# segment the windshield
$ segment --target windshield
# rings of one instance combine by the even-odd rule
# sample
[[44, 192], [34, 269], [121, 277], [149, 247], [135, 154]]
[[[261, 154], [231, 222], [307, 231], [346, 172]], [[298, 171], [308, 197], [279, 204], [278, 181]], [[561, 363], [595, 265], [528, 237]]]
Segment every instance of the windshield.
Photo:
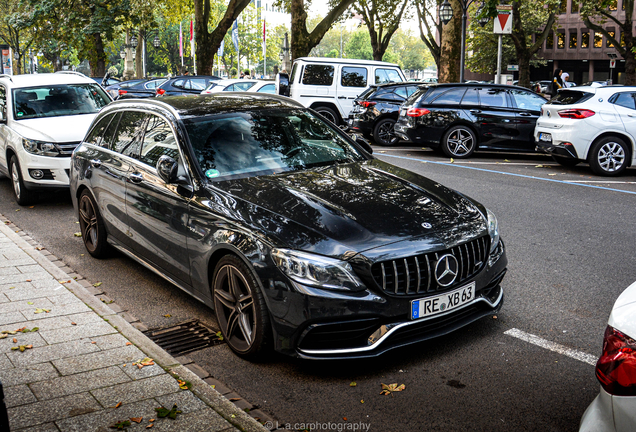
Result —
[[250, 112], [232, 113], [187, 119], [184, 122], [197, 160], [205, 176], [210, 179], [218, 178], [222, 179], [246, 177], [305, 169], [312, 167], [366, 160], [366, 158], [331, 126], [307, 111], [294, 109], [288, 110], [257, 110]]
[[67, 85], [55, 85], [13, 89], [13, 102], [14, 116], [16, 120], [35, 118], [63, 116], [96, 113], [111, 101], [100, 86], [93, 84], [71, 84]]

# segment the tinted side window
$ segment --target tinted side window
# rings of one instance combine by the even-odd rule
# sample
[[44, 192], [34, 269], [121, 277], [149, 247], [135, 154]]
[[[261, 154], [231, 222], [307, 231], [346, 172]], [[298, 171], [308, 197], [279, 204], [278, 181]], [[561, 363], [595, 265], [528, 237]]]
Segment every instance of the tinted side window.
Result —
[[416, 86], [407, 86], [407, 95], [410, 96], [418, 90], [418, 87]]
[[504, 89], [492, 88], [483, 88], [479, 90], [481, 106], [496, 107], [501, 107], [505, 108], [509, 106], [508, 105], [506, 96], [506, 92]]
[[465, 92], [466, 88], [461, 87], [453, 89], [447, 91], [435, 99], [430, 103], [440, 105], [459, 105]]
[[113, 146], [113, 150], [126, 156], [135, 157], [139, 154], [139, 149], [140, 141], [144, 131], [142, 126], [143, 126], [146, 115], [145, 113], [132, 111], [125, 111], [122, 115], [117, 131], [114, 138]]
[[6, 105], [6, 91], [5, 87], [0, 85], [0, 112], [2, 115], [2, 119], [6, 119], [7, 114]]
[[636, 109], [635, 101], [634, 100], [633, 93], [623, 92], [622, 93], [618, 93], [614, 100], [613, 101], [614, 104], [625, 107], [631, 109]]
[[407, 97], [407, 88], [405, 87], [397, 87], [395, 90], [395, 94], [404, 99], [408, 98]]
[[102, 139], [104, 135], [104, 132], [109, 125], [115, 114], [111, 114], [104, 117], [96, 124], [87, 136], [84, 141], [85, 142], [96, 146], [100, 146]]
[[533, 93], [528, 91], [518, 90], [512, 90], [511, 93], [516, 105], [519, 109], [535, 111], [540, 111], [542, 105], [546, 103], [544, 99], [537, 95]]
[[425, 103], [429, 103], [436, 98], [442, 93], [446, 91], [449, 88], [445, 87], [434, 87], [422, 91], [426, 91], [426, 94], [423, 101]]
[[121, 117], [121, 113], [117, 113], [112, 116], [112, 120], [104, 132], [100, 145], [100, 146], [108, 149], [112, 149], [112, 144], [114, 135]]
[[478, 90], [475, 88], [469, 88], [466, 92], [461, 102], [462, 106], [466, 105], [467, 106], [477, 106], [479, 105], [479, 101]]
[[341, 85], [347, 87], [367, 87], [367, 69], [360, 67], [342, 67]]
[[394, 69], [385, 69], [377, 68], [375, 72], [375, 84], [379, 84], [393, 82], [401, 82], [402, 80], [398, 72]]
[[187, 81], [185, 89], [197, 90], [201, 91], [205, 89], [207, 85], [206, 84], [206, 80], [203, 78], [194, 78]]
[[275, 84], [267, 84], [256, 91], [258, 92], [271, 94], [275, 94], [276, 93]]
[[328, 86], [332, 85], [334, 76], [334, 67], [329, 65], [322, 65], [310, 64], [305, 67], [303, 76], [302, 81], [303, 84], [312, 85], [323, 85]]
[[180, 88], [184, 88], [185, 84], [185, 80], [181, 79], [174, 81], [172, 84], [173, 87]]
[[176, 139], [168, 123], [163, 119], [155, 115], [151, 115], [147, 124], [140, 155], [140, 160], [150, 166], [155, 167], [157, 162], [162, 155], [167, 155], [179, 162], [179, 153]]

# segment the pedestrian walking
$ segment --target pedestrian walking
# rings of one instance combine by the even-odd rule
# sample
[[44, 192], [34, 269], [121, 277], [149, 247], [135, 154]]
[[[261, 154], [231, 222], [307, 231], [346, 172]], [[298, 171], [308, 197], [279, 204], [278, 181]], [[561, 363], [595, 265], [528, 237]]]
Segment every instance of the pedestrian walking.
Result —
[[572, 84], [573, 83], [569, 82], [569, 75], [567, 72], [563, 72], [561, 76], [564, 86], [564, 88], [568, 88], [572, 86]]
[[556, 69], [554, 72], [553, 79], [552, 79], [550, 91], [551, 97], [555, 97], [557, 94], [558, 90], [564, 87], [564, 85], [563, 81], [561, 77], [562, 73], [562, 69]]

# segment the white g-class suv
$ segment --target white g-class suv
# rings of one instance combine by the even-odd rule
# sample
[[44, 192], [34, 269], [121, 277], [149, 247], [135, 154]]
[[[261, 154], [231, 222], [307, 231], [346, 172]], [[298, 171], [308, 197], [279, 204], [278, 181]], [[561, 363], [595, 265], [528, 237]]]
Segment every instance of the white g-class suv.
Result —
[[0, 75], [0, 174], [10, 177], [18, 205], [29, 205], [36, 201], [38, 189], [67, 189], [69, 184], [70, 157], [74, 149], [84, 137], [97, 112], [112, 100], [102, 88], [91, 79], [79, 73], [73, 72], [57, 72], [59, 73], [24, 75]]

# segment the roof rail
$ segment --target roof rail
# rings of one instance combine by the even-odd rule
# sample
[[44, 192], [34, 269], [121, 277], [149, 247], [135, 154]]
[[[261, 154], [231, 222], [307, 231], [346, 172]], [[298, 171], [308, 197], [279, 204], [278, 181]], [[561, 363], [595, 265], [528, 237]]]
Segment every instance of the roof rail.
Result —
[[0, 74], [0, 78], [7, 78], [12, 82], [13, 82], [12, 77], [11, 75], [7, 74]]
[[86, 77], [86, 75], [76, 71], [58, 71], [54, 73], [67, 74], [71, 74], [78, 75], [84, 77]]

